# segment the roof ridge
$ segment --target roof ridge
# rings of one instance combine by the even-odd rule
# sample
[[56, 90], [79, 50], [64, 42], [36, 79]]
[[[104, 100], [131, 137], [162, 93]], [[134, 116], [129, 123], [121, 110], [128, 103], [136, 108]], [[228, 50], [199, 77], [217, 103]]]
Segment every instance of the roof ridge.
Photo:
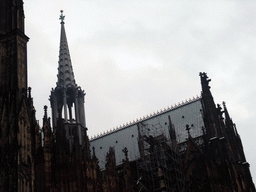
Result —
[[148, 114], [142, 118], [140, 116], [139, 120], [137, 117], [136, 120], [131, 121], [128, 123], [127, 121], [126, 124], [120, 125], [108, 130], [103, 132], [104, 133], [100, 132], [99, 134], [95, 135], [90, 138], [90, 141], [95, 140], [99, 138], [103, 137], [109, 134], [119, 131], [128, 127], [134, 125], [138, 123], [146, 120], [157, 116], [162, 114], [176, 109], [186, 105], [194, 102], [197, 101], [202, 98], [200, 94], [200, 96], [196, 95], [198, 96], [192, 98], [189, 98], [189, 100], [182, 101], [181, 103], [179, 102], [173, 106], [172, 104], [170, 108], [168, 105], [167, 109], [165, 108], [160, 110], [160, 112], [158, 111], [153, 113]]

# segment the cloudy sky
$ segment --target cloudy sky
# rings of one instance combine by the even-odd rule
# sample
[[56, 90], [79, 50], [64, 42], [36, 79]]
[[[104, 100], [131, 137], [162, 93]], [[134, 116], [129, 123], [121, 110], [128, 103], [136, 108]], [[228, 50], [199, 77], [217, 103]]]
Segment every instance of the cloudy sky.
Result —
[[76, 83], [86, 91], [86, 117], [89, 137], [166, 107], [201, 94], [199, 72], [207, 72], [212, 81], [211, 88], [216, 103], [226, 102], [230, 114], [237, 126], [238, 131], [242, 139], [247, 160], [251, 165], [251, 170], [254, 181], [256, 181], [255, 125], [256, 113], [256, 73], [256, 1], [225, 0], [217, 1], [184, 0], [180, 1], [167, 0], [56, 0], [25, 0], [26, 33], [30, 38], [28, 45], [28, 58], [29, 86], [31, 86], [38, 118], [42, 124], [43, 105], [50, 105], [48, 100], [51, 88], [56, 86], [60, 35], [60, 10], [64, 9], [66, 31]]

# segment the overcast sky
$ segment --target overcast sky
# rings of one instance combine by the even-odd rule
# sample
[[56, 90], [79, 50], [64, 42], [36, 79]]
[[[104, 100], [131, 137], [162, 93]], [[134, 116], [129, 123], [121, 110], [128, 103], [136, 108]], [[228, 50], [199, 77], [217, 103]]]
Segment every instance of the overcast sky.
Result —
[[211, 80], [211, 90], [216, 103], [226, 102], [230, 114], [237, 126], [238, 131], [242, 139], [247, 160], [251, 165], [251, 170], [254, 181], [256, 176], [255, 130], [256, 108], [255, 98], [256, 94], [256, 1], [226, 0], [216, 1], [164, 0], [62, 0], [25, 0], [24, 4], [26, 20], [26, 34], [30, 39], [28, 45], [28, 61], [29, 83], [31, 87], [38, 118], [42, 125], [43, 108], [44, 104], [50, 106], [49, 97], [51, 88], [56, 87], [59, 48], [60, 40], [60, 10], [64, 9], [66, 31], [76, 83], [86, 91], [85, 109], [89, 137], [138, 118], [200, 94], [201, 90], [199, 72], [207, 72]]

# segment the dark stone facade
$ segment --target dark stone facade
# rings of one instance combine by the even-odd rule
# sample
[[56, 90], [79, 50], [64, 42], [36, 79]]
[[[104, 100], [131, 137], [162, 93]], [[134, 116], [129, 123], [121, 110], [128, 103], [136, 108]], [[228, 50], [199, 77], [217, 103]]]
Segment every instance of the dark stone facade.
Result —
[[[52, 91], [51, 100], [51, 105], [53, 109], [53, 127], [51, 127], [46, 105], [43, 121], [43, 126], [41, 130], [35, 118], [35, 111], [31, 94], [31, 88], [27, 88], [27, 54], [26, 45], [28, 38], [24, 33], [24, 16], [22, 0], [1, 0], [0, 5], [0, 158], [0, 191], [17, 192], [29, 191], [46, 192], [50, 191], [57, 192], [61, 191], [70, 192], [124, 192], [147, 191], [179, 191], [240, 192], [254, 192], [255, 188], [250, 174], [249, 165], [246, 161], [240, 137], [237, 132], [236, 128], [228, 113], [225, 103], [223, 103], [223, 109], [215, 104], [209, 86], [209, 80], [206, 73], [200, 73], [202, 88], [202, 111], [204, 122], [203, 133], [203, 144], [198, 145], [190, 135], [188, 126], [188, 135], [185, 151], [179, 152], [174, 129], [170, 126], [171, 145], [168, 145], [165, 136], [156, 137], [141, 135], [138, 140], [140, 148], [141, 159], [134, 161], [129, 161], [128, 156], [129, 151], [125, 148], [123, 149], [124, 157], [123, 164], [116, 166], [115, 149], [111, 147], [106, 155], [106, 170], [100, 170], [95, 152], [89, 149], [90, 144], [86, 131], [83, 103], [84, 94], [80, 87], [75, 86], [74, 79], [65, 76], [67, 84], [63, 84], [60, 71], [59, 85]], [[70, 115], [68, 119], [66, 110], [63, 118], [61, 109], [66, 105]], [[76, 107], [74, 116], [72, 116], [71, 109], [73, 103]], [[148, 152], [144, 151], [143, 143], [148, 143]]]

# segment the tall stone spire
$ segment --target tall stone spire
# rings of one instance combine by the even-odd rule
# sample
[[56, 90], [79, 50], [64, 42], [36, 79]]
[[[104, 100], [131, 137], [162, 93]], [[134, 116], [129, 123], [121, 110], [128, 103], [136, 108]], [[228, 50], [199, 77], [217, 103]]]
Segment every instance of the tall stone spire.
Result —
[[61, 34], [60, 43], [59, 60], [58, 75], [58, 79], [57, 86], [68, 88], [69, 87], [74, 87], [76, 86], [71, 61], [68, 45], [66, 35], [64, 24], [64, 20], [65, 16], [63, 16], [63, 11], [61, 11], [61, 17], [60, 15], [61, 25]]
[[[85, 93], [75, 82], [74, 74], [73, 72], [69, 50], [67, 40], [64, 24], [64, 20], [65, 16], [63, 15], [63, 11], [61, 11], [60, 19], [61, 21], [61, 34], [60, 43], [58, 72], [57, 79], [57, 85], [55, 89], [52, 89], [50, 97], [52, 112], [53, 130], [56, 135], [58, 133], [57, 128], [60, 129], [60, 122], [63, 122], [65, 125], [62, 129], [66, 129], [65, 126], [68, 125], [71, 127], [71, 124], [77, 127], [73, 132], [76, 133], [78, 134], [79, 144], [82, 144], [82, 141], [86, 134], [85, 116], [84, 109], [84, 97]], [[66, 130], [66, 132], [69, 133], [73, 130]], [[69, 134], [69, 135], [65, 135], [68, 137], [72, 134]]]

